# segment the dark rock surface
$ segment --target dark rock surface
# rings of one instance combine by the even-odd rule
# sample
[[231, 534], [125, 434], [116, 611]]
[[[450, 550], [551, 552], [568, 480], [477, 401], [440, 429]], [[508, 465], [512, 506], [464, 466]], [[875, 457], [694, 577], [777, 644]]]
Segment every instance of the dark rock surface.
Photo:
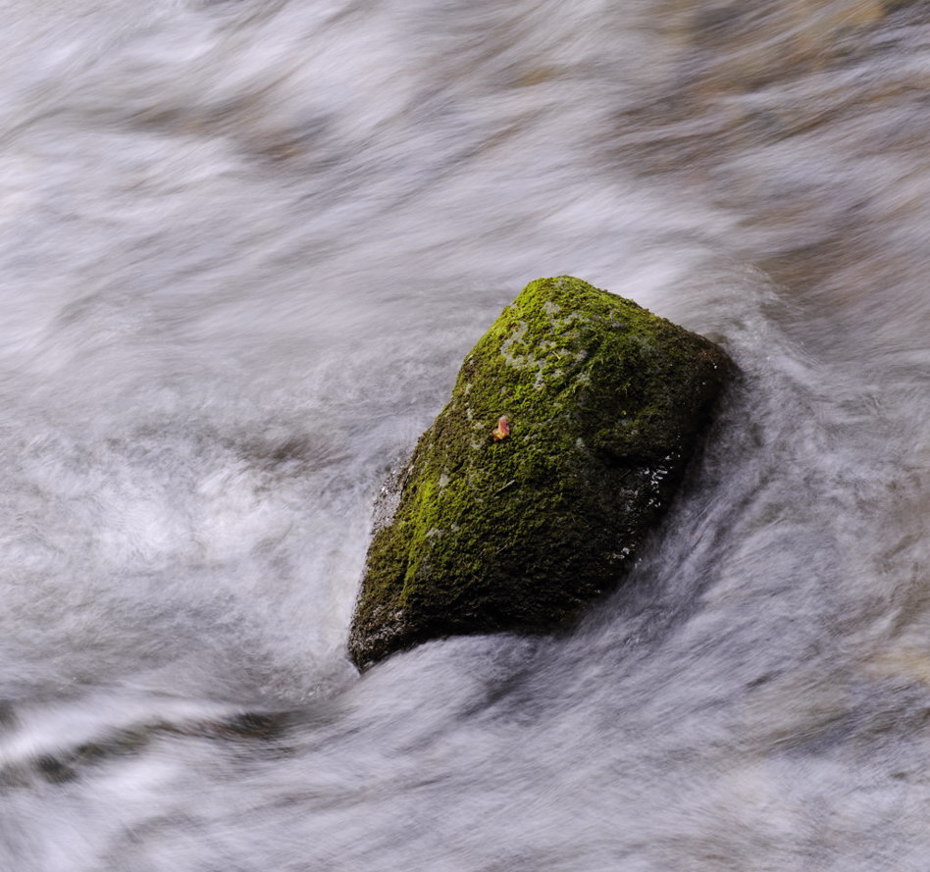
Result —
[[545, 632], [571, 621], [587, 602], [621, 583], [645, 535], [665, 511], [732, 368], [729, 358], [714, 344], [646, 311], [636, 304], [569, 276], [533, 281], [501, 315], [465, 359], [448, 405], [421, 437], [406, 472], [394, 519], [375, 532], [349, 641], [350, 655], [362, 669], [398, 650], [448, 635], [499, 632]]

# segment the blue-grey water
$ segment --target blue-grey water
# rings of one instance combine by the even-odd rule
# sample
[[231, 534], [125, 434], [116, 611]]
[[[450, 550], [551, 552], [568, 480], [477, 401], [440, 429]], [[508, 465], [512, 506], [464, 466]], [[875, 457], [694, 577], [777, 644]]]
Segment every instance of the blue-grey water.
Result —
[[[925, 3], [870, 0], [572, 0], [225, 0], [5, 0], [0, 14], [0, 872], [911, 872], [930, 869], [930, 14]], [[723, 344], [743, 370], [682, 496], [623, 591], [596, 606], [574, 632], [555, 638], [476, 637], [431, 643], [358, 676], [344, 650], [379, 487], [444, 403], [462, 355], [529, 279], [569, 273], [621, 294]]]

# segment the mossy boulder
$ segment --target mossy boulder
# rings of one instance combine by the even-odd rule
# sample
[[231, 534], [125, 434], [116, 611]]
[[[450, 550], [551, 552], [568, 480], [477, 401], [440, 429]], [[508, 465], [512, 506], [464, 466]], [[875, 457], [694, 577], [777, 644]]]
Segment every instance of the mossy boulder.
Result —
[[420, 440], [406, 470], [394, 519], [374, 533], [350, 637], [350, 655], [364, 669], [395, 651], [448, 635], [499, 632], [546, 632], [570, 622], [588, 602], [621, 583], [647, 533], [665, 511], [733, 365], [717, 346], [626, 300], [569, 276], [534, 281], [509, 305], [465, 359], [449, 402]]

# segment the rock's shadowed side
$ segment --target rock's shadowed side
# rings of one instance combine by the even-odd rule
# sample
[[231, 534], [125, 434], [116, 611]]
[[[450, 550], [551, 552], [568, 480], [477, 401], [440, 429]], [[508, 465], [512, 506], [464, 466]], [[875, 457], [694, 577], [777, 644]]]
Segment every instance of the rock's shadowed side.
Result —
[[[350, 655], [364, 669], [393, 652], [448, 635], [503, 631], [534, 632], [550, 630], [572, 619], [587, 602], [620, 583], [645, 535], [665, 511], [732, 365], [720, 348], [624, 299], [570, 277], [534, 280], [505, 310], [463, 362], [450, 402], [420, 439], [411, 460], [393, 521], [374, 534], [350, 638]], [[498, 442], [491, 437], [501, 415], [509, 418], [510, 436]]]

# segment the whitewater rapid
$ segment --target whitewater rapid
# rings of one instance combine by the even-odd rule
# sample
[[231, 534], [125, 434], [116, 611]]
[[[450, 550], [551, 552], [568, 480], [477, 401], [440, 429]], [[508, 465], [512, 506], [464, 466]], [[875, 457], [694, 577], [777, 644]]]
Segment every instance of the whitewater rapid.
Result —
[[[337, 1], [15, 2], [0, 3], [0, 469], [0, 872], [304, 872], [550, 872], [925, 870], [930, 846], [930, 597], [927, 592], [930, 431], [930, 107], [930, 20], [921, 4], [840, 1], [722, 4], [689, 0]], [[442, 406], [463, 354], [531, 278], [575, 274], [722, 343], [743, 371], [681, 496], [624, 590], [595, 606], [576, 630], [554, 638], [477, 637], [429, 643], [358, 676], [344, 649], [379, 488]]]

